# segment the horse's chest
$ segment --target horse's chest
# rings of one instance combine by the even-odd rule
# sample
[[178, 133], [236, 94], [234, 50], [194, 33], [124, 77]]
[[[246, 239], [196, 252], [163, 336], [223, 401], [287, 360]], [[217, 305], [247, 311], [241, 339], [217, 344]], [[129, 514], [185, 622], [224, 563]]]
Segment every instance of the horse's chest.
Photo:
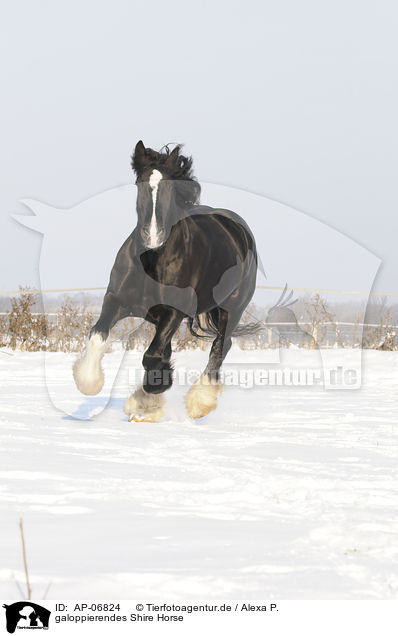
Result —
[[157, 253], [154, 251], [143, 253], [140, 258], [144, 275], [163, 285], [170, 285], [185, 286], [191, 283], [191, 270], [180, 256], [171, 256], [167, 254]]

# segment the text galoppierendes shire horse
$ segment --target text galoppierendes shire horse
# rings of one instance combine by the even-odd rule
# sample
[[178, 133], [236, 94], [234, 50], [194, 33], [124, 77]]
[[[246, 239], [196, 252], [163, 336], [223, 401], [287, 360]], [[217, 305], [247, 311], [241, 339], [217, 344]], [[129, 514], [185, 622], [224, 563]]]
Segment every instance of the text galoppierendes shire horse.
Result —
[[232, 211], [199, 205], [200, 186], [192, 174], [192, 159], [182, 155], [179, 144], [171, 152], [167, 146], [157, 152], [138, 141], [131, 162], [137, 178], [137, 225], [120, 249], [111, 272], [99, 319], [92, 329], [84, 356], [75, 362], [73, 371], [77, 388], [86, 395], [95, 395], [102, 389], [104, 380], [101, 363], [111, 328], [120, 320], [128, 316], [141, 317], [154, 324], [156, 332], [142, 360], [145, 371], [143, 384], [125, 401], [124, 411], [134, 420], [158, 421], [163, 415], [164, 392], [172, 386], [173, 369], [170, 362], [172, 351], [171, 340], [182, 321], [187, 318], [191, 333], [214, 337], [207, 365], [201, 377], [190, 388], [185, 399], [188, 414], [193, 418], [200, 418], [216, 408], [221, 385], [218, 372], [231, 346], [231, 336], [249, 332], [254, 326], [239, 326], [239, 321], [255, 290], [257, 269], [257, 253], [253, 235], [244, 220]]

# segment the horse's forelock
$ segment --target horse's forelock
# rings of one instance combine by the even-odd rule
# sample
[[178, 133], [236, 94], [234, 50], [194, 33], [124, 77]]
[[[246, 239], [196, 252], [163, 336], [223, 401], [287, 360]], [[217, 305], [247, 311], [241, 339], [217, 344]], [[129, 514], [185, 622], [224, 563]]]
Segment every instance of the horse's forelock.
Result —
[[138, 157], [136, 151], [132, 158], [132, 166], [138, 177], [147, 169], [157, 169], [165, 173], [166, 177], [173, 179], [180, 179], [195, 180], [193, 173], [192, 166], [193, 161], [191, 157], [186, 156], [181, 153], [182, 145], [177, 143], [174, 148], [170, 151], [170, 144], [167, 144], [158, 151], [146, 147], [144, 155], [141, 150]]

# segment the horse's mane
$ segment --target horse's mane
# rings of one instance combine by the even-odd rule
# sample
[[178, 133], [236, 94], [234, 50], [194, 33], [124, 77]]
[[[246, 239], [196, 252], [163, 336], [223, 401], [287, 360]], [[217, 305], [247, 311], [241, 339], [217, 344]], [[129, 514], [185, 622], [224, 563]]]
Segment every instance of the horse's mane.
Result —
[[200, 195], [200, 186], [193, 173], [192, 163], [193, 163], [192, 157], [181, 154], [182, 144], [176, 144], [172, 150], [170, 148], [170, 143], [165, 145], [158, 151], [151, 148], [145, 148], [142, 142], [138, 142], [132, 157], [131, 165], [139, 180], [143, 173], [149, 170], [158, 169], [164, 173], [168, 179], [180, 181], [180, 194], [186, 205], [193, 205], [198, 203]]

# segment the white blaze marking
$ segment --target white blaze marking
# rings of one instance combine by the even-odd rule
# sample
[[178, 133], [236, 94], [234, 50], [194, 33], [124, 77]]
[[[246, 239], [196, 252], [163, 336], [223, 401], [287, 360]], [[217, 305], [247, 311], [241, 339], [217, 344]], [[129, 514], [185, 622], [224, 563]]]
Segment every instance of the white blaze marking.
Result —
[[153, 211], [150, 225], [149, 230], [149, 245], [152, 247], [156, 247], [158, 243], [158, 230], [155, 211], [156, 211], [156, 203], [159, 184], [162, 179], [162, 173], [155, 169], [152, 173], [149, 179], [149, 184], [152, 190]]

